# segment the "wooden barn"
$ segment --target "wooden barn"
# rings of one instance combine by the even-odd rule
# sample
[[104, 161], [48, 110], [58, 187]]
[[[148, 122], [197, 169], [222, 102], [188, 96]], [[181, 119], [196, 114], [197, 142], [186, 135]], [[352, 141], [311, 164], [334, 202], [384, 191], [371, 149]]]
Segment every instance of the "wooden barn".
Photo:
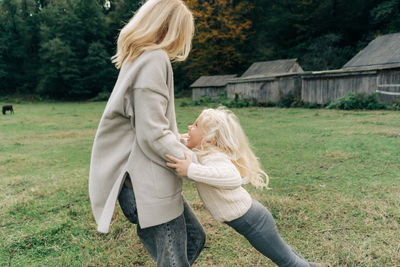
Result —
[[343, 96], [349, 92], [362, 93], [371, 94], [377, 92], [382, 100], [387, 103], [392, 103], [400, 99], [400, 33], [390, 34], [378, 37], [372, 41], [362, 50], [340, 69], [334, 70], [303, 73], [302, 78], [302, 98], [304, 102], [323, 104]]
[[285, 96], [289, 94], [300, 97], [302, 84], [300, 74], [304, 72], [296, 59], [288, 59], [286, 60], [278, 60], [263, 62], [257, 62], [252, 64], [246, 72], [241, 77], [230, 80], [226, 86], [227, 94], [228, 98], [235, 98], [236, 95], [242, 98], [252, 99], [260, 103], [273, 102], [278, 102]]
[[202, 76], [195, 81], [190, 87], [192, 88], [192, 99], [194, 100], [200, 97], [204, 96], [208, 96], [212, 99], [213, 99], [219, 96], [224, 93], [225, 93], [226, 87], [227, 82], [237, 76], [238, 75], [234, 74], [232, 75], [222, 75], [206, 76]]

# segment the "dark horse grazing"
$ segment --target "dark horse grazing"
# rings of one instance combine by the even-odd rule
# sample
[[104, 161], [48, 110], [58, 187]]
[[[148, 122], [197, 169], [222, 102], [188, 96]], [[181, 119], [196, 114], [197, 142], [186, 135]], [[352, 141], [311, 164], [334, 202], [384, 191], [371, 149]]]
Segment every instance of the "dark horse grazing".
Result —
[[5, 105], [2, 107], [2, 111], [3, 115], [5, 115], [7, 110], [11, 112], [9, 113], [12, 114], [14, 113], [13, 106], [11, 105]]

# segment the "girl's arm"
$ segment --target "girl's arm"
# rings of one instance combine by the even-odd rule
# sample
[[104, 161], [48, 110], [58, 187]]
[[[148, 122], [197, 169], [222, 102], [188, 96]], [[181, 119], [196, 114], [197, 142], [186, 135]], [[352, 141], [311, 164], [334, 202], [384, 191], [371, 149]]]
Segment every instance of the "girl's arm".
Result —
[[216, 156], [204, 161], [205, 164], [197, 164], [192, 162], [189, 156], [189, 154], [185, 153], [185, 160], [180, 160], [167, 154], [166, 157], [174, 163], [167, 162], [167, 166], [171, 167], [175, 169], [179, 175], [183, 176], [187, 176], [188, 178], [197, 182], [204, 183], [218, 188], [225, 189], [233, 189], [239, 187], [242, 183], [242, 179], [239, 172], [236, 168], [231, 162], [228, 158], [221, 156]]

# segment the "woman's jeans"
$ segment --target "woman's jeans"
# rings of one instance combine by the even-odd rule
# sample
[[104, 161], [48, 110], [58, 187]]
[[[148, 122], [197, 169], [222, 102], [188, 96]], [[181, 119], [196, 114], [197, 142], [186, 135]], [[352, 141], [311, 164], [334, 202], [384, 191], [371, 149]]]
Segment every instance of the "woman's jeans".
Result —
[[250, 209], [242, 216], [234, 220], [226, 223], [243, 236], [250, 242], [252, 246], [279, 266], [302, 267], [310, 267], [309, 263], [299, 255], [288, 245], [282, 240], [277, 231], [274, 220], [270, 212], [262, 205], [257, 201], [253, 199]]
[[144, 246], [154, 260], [157, 261], [157, 266], [171, 266], [183, 267], [192, 265], [199, 255], [204, 246], [206, 236], [204, 230], [193, 211], [184, 198], [184, 211], [182, 215], [166, 223], [142, 229], [138, 223], [138, 218], [135, 198], [133, 190], [124, 184], [118, 198], [119, 203], [124, 214], [131, 223], [137, 224], [137, 233]]

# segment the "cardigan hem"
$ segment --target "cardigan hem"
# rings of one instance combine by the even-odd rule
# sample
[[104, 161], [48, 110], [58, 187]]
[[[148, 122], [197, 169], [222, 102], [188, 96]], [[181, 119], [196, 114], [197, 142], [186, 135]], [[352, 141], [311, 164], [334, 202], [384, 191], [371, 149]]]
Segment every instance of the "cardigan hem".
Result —
[[[176, 218], [182, 214], [184, 210], [183, 203], [183, 197], [180, 191], [174, 196], [170, 198], [166, 202], [162, 203], [157, 203], [156, 205], [152, 204], [143, 204], [137, 205], [138, 209], [138, 214], [139, 224], [142, 229], [162, 224], [170, 221]], [[157, 218], [156, 222], [149, 218]], [[171, 212], [167, 213], [164, 211], [168, 210]]]

